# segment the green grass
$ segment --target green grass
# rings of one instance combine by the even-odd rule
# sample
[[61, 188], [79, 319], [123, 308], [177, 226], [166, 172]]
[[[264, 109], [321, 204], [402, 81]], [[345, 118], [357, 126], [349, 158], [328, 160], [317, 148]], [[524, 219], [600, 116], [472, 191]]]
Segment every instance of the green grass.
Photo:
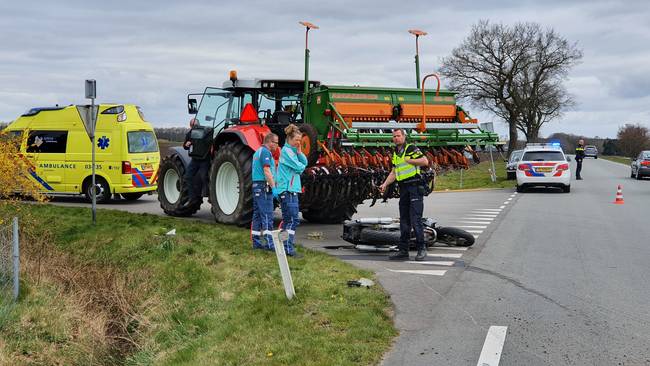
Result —
[[[368, 289], [346, 287], [347, 280], [374, 276], [369, 272], [360, 270], [321, 253], [299, 249], [305, 258], [290, 261], [297, 298], [290, 302], [285, 297], [275, 253], [251, 250], [247, 229], [163, 217], [106, 210], [98, 210], [98, 226], [91, 226], [89, 209], [55, 207], [50, 205], [24, 205], [22, 211], [34, 219], [30, 227], [36, 238], [50, 232], [46, 245], [52, 249], [30, 248], [30, 241], [22, 240], [27, 257], [20, 300], [0, 326], [0, 364], [245, 365], [377, 365], [396, 333], [392, 323], [390, 299], [378, 285]], [[34, 257], [42, 261], [37, 284]], [[170, 239], [162, 234], [174, 228], [178, 231], [176, 237]], [[120, 343], [116, 333], [129, 341]], [[0, 217], [12, 213], [0, 211]]]
[[631, 159], [626, 157], [618, 156], [604, 156], [602, 155], [598, 157], [604, 159], [611, 161], [627, 165], [630, 165], [631, 163]]
[[[499, 160], [495, 160], [496, 182], [492, 182], [490, 173], [491, 165], [490, 161], [484, 161], [467, 169], [462, 171], [458, 170], [450, 171], [437, 176], [435, 186], [435, 191], [441, 191], [465, 189], [496, 188], [512, 188], [516, 185], [516, 180], [506, 180], [505, 163]], [[462, 176], [462, 185], [461, 183]]]

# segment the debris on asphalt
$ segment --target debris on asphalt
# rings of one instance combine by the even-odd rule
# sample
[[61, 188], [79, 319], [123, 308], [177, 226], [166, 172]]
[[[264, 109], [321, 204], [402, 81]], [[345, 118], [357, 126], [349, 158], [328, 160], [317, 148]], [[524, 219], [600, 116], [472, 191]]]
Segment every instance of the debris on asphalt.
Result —
[[364, 287], [369, 288], [374, 285], [374, 281], [371, 280], [366, 278], [361, 278], [357, 280], [349, 280], [347, 283], [348, 287]]
[[311, 232], [307, 234], [307, 238], [310, 240], [323, 240], [324, 238], [323, 232], [314, 231], [316, 232]]

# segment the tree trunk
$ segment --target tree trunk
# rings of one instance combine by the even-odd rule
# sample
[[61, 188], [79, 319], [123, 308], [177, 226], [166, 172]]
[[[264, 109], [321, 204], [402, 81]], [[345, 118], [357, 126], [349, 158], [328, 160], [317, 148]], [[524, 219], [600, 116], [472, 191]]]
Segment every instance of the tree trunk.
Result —
[[511, 120], [507, 123], [509, 123], [509, 133], [508, 154], [508, 158], [512, 152], [512, 151], [516, 150], [517, 145], [518, 133], [516, 125], [516, 118], [515, 120]]

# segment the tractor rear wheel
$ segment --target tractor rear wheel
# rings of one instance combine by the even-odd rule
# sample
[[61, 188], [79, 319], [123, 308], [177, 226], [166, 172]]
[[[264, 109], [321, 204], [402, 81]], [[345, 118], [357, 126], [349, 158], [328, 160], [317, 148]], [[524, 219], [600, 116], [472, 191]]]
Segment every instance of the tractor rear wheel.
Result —
[[201, 201], [191, 202], [185, 205], [181, 204], [186, 200], [187, 191], [182, 189], [184, 182], [185, 167], [178, 155], [173, 154], [164, 158], [159, 167], [158, 198], [161, 207], [166, 214], [171, 216], [182, 217], [191, 216], [199, 210], [201, 205]]
[[210, 201], [212, 205], [212, 212], [217, 222], [242, 226], [246, 226], [250, 224], [252, 217], [252, 158], [253, 152], [248, 146], [234, 142], [229, 142], [219, 148], [214, 158], [210, 172]]

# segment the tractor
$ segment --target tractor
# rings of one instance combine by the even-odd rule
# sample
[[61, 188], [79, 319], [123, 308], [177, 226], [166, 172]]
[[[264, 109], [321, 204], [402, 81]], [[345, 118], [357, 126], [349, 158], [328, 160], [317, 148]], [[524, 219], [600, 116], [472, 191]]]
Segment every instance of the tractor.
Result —
[[[208, 87], [201, 93], [188, 95], [188, 111], [198, 123], [190, 132], [211, 160], [208, 176], [197, 175], [191, 184], [209, 200], [216, 222], [246, 226], [252, 219], [252, 183], [251, 174], [252, 154], [261, 146], [265, 134], [274, 131], [280, 138], [280, 146], [284, 143], [284, 128], [291, 123], [298, 125], [303, 134], [302, 149], [309, 163], [301, 178], [303, 185], [300, 209], [305, 220], [320, 223], [340, 223], [351, 218], [359, 204], [368, 199], [376, 200], [400, 197], [397, 189], [390, 189], [382, 194], [377, 189], [391, 170], [392, 130], [398, 127], [406, 131], [408, 140], [418, 145], [429, 159], [429, 167], [422, 170], [423, 179], [432, 190], [436, 173], [451, 169], [467, 169], [472, 161], [478, 163], [477, 147], [502, 144], [495, 133], [482, 131], [475, 119], [456, 103], [456, 92], [440, 89], [440, 80], [436, 89], [429, 89], [420, 88], [418, 67], [418, 88], [390, 88], [326, 85], [308, 78], [309, 52], [306, 41], [305, 54], [305, 76], [303, 80], [267, 79], [240, 79], [234, 70], [220, 88]], [[200, 208], [202, 201], [188, 201], [184, 196], [184, 172], [190, 160], [188, 152], [181, 147], [173, 147], [160, 164], [158, 195], [162, 209], [171, 216], [191, 216]], [[306, 34], [316, 27], [309, 23], [300, 23], [307, 27]]]

